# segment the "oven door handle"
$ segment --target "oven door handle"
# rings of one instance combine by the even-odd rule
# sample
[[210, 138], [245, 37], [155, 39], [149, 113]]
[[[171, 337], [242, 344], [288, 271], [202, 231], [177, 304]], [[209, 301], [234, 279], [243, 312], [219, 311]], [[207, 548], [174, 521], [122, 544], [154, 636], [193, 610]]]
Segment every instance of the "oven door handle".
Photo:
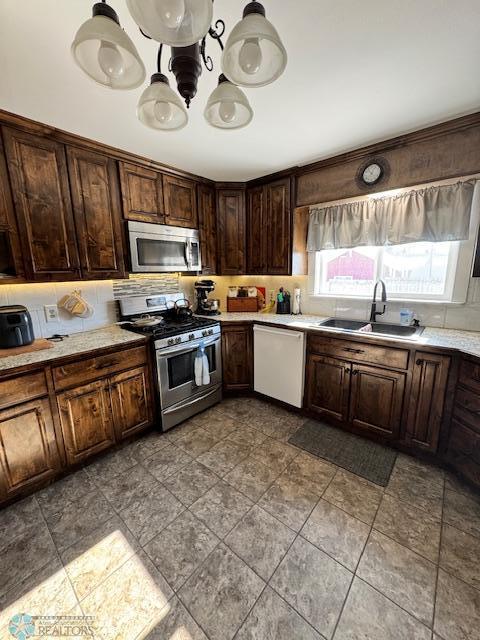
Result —
[[194, 399], [180, 405], [176, 405], [170, 408], [163, 411], [163, 414], [167, 415], [168, 414], [177, 412], [179, 410], [193, 405], [204, 400], [214, 394], [218, 392], [219, 387], [217, 386], [206, 394]]
[[[157, 356], [162, 357], [175, 354], [177, 355], [198, 349], [202, 340], [197, 340], [177, 347], [173, 347], [169, 349], [161, 349], [157, 350]], [[204, 342], [204, 346], [207, 347], [217, 342], [220, 342], [220, 336], [218, 335], [212, 339], [206, 342]]]

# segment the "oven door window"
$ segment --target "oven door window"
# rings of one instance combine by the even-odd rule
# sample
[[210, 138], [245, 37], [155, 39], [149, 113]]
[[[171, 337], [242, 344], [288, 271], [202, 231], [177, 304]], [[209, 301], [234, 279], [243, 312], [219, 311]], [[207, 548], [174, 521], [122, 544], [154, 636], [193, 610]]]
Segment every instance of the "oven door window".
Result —
[[187, 270], [186, 249], [185, 242], [180, 241], [137, 238], [136, 241], [138, 260], [139, 266], [150, 267], [160, 266], [165, 267], [172, 267], [172, 270]]
[[[168, 381], [170, 390], [186, 384], [193, 383], [194, 379], [194, 362], [197, 351], [196, 349], [191, 351], [177, 355], [168, 356]], [[214, 372], [216, 368], [216, 360], [215, 353], [216, 345], [209, 345], [205, 350], [208, 360], [210, 373]]]

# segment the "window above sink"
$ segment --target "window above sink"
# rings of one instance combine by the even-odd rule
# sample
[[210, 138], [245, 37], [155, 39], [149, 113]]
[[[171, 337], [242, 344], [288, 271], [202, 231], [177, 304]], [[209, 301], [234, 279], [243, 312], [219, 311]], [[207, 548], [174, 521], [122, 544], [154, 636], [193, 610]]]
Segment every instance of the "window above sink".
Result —
[[385, 282], [389, 299], [406, 300], [429, 300], [450, 302], [454, 300], [454, 292], [458, 293], [459, 280], [457, 273], [460, 251], [460, 242], [420, 242], [386, 247], [358, 247], [350, 249], [339, 249], [318, 251], [315, 257], [315, 295], [371, 298], [373, 288], [376, 281], [380, 278]]

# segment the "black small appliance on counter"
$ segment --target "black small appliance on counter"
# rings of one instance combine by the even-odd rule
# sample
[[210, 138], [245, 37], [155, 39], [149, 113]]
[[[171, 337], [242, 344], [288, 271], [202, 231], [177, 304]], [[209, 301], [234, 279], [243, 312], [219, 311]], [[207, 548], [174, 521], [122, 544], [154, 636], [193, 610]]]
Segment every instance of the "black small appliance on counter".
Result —
[[31, 317], [26, 307], [19, 305], [13, 305], [9, 306], [0, 306], [0, 349], [20, 347], [31, 344], [34, 340], [34, 335]]

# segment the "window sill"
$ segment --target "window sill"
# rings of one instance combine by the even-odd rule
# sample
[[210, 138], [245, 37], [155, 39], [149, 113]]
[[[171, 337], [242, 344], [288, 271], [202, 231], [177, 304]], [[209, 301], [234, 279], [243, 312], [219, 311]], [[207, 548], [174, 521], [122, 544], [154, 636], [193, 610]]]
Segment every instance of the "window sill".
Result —
[[[424, 299], [416, 298], [388, 298], [386, 304], [398, 303], [399, 304], [422, 304], [458, 307], [465, 305], [466, 301], [462, 302], [441, 300]], [[331, 299], [339, 300], [365, 302], [372, 303], [372, 297], [362, 296], [329, 295], [327, 294], [308, 294], [308, 297], [315, 300], [333, 300]], [[376, 304], [383, 304], [381, 300], [377, 299]]]

